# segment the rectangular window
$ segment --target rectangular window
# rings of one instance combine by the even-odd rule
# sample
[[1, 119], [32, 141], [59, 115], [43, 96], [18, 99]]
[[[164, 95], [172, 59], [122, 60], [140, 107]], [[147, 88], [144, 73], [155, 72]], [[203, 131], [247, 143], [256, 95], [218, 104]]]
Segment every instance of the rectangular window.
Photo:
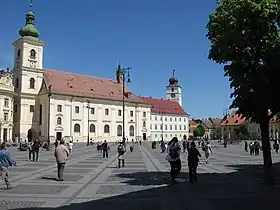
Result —
[[42, 125], [42, 110], [43, 112], [42, 108], [42, 104], [40, 104], [39, 111], [39, 124]]
[[165, 126], [165, 130], [169, 129], [168, 128], [166, 124]]
[[75, 106], [75, 113], [79, 113], [79, 106]]
[[146, 112], [143, 112], [143, 118], [146, 118]]
[[109, 109], [105, 109], [105, 115], [109, 115]]
[[170, 130], [172, 130], [172, 125], [170, 125]]
[[10, 99], [6, 98], [4, 100], [4, 107], [9, 107], [9, 100]]
[[130, 111], [130, 117], [133, 117], [133, 111]]
[[118, 116], [122, 116], [122, 111], [120, 110], [118, 110]]
[[62, 105], [57, 105], [57, 112], [62, 112]]
[[8, 121], [8, 113], [4, 113], [4, 121]]
[[91, 114], [95, 114], [95, 109], [94, 108], [90, 108]]
[[30, 105], [30, 112], [34, 112], [35, 110], [35, 109], [34, 105]]

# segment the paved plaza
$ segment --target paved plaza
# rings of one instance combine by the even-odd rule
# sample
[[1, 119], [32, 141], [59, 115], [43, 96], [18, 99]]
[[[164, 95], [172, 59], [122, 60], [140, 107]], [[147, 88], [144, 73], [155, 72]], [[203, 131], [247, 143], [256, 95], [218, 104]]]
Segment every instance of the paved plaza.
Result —
[[[199, 167], [199, 185], [192, 185], [187, 182], [186, 152], [182, 154], [183, 169], [180, 175], [178, 184], [171, 185], [169, 175], [169, 164], [164, 160], [166, 154], [160, 153], [159, 148], [153, 151], [149, 144], [135, 145], [135, 150], [126, 154], [126, 168], [117, 169], [117, 159], [116, 144], [111, 144], [112, 151], [108, 159], [103, 159], [101, 153], [96, 152], [96, 147], [87, 147], [81, 144], [74, 145], [74, 150], [66, 166], [64, 183], [55, 181], [56, 175], [56, 167], [53, 152], [41, 151], [39, 162], [27, 162], [28, 152], [20, 152], [13, 148], [9, 148], [19, 167], [10, 168], [10, 178], [14, 189], [6, 190], [2, 182], [0, 186], [0, 210], [15, 209], [39, 209], [43, 210], [53, 208], [75, 210], [97, 209], [101, 210], [111, 208], [115, 210], [138, 209], [180, 210], [197, 209], [219, 210], [244, 209], [262, 209], [271, 205], [270, 209], [279, 209], [279, 198], [280, 186], [268, 187], [263, 184], [262, 173], [262, 156], [251, 156], [245, 152], [242, 145], [231, 145], [227, 148], [216, 146], [209, 165], [205, 164], [202, 157]], [[273, 152], [273, 162], [280, 162], [280, 155]], [[277, 179], [280, 174], [276, 169]], [[279, 168], [278, 163], [274, 167]]]

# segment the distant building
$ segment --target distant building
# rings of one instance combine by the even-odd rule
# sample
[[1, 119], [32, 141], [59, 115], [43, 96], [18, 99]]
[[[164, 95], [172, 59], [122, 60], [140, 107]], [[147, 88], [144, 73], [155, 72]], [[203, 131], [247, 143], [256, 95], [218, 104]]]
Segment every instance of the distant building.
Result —
[[[224, 138], [227, 137], [230, 139], [232, 139], [236, 138], [235, 131], [235, 129], [240, 127], [242, 125], [246, 126], [246, 127], [248, 131], [248, 138], [253, 139], [261, 139], [261, 134], [260, 125], [250, 120], [246, 120], [241, 114], [237, 114], [236, 112], [232, 112], [229, 116], [224, 118], [220, 123], [221, 127], [222, 135]], [[275, 116], [270, 120], [269, 127], [269, 134], [271, 139], [279, 138], [280, 124], [280, 119]]]
[[220, 124], [222, 120], [221, 118], [213, 118], [209, 117], [208, 119], [201, 119], [203, 127], [204, 125], [205, 133], [204, 138], [209, 139], [219, 139], [221, 136], [221, 128]]
[[150, 122], [150, 128], [151, 140], [159, 141], [160, 140], [169, 141], [173, 137], [178, 137], [180, 140], [184, 138], [188, 140], [189, 132], [189, 122], [188, 115], [185, 111], [182, 106], [182, 91], [180, 85], [178, 84], [178, 80], [175, 76], [175, 71], [173, 71], [173, 76], [169, 80], [169, 84], [166, 88], [166, 99], [158, 99], [150, 97], [141, 97], [141, 100], [151, 105], [151, 109]]

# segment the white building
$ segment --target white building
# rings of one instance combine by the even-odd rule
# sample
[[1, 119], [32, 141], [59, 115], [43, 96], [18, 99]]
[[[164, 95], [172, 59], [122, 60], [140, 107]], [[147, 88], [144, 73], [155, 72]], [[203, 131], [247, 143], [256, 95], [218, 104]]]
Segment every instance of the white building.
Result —
[[[90, 138], [97, 140], [103, 140], [114, 141], [122, 139], [123, 133], [123, 112], [122, 108], [123, 92], [123, 87], [122, 82], [123, 72], [118, 69], [115, 80], [109, 79], [105, 79], [59, 71], [44, 69], [43, 62], [44, 42], [38, 39], [39, 33], [34, 24], [35, 16], [31, 9], [26, 15], [26, 24], [19, 32], [21, 37], [13, 43], [14, 47], [14, 67], [13, 71], [15, 88], [14, 129], [14, 137], [18, 136], [21, 138], [31, 140], [39, 136], [42, 140], [53, 139], [61, 139], [64, 137], [73, 137], [74, 141], [86, 142]], [[141, 139], [146, 140], [150, 134], [148, 128], [142, 124], [150, 118], [150, 106], [125, 88], [125, 137], [129, 140]]]
[[8, 141], [12, 139], [13, 119], [13, 108], [14, 98], [13, 100], [15, 93], [14, 94], [13, 78], [11, 72], [9, 72], [9, 70], [5, 71], [1, 70], [3, 71], [0, 71], [0, 118], [0, 142], [4, 141]]
[[188, 115], [182, 107], [182, 93], [180, 85], [178, 84], [178, 80], [176, 79], [173, 70], [173, 76], [169, 80], [169, 84], [166, 88], [166, 99], [156, 99], [151, 97], [147, 98], [148, 97], [142, 97], [141, 100], [148, 102], [151, 106], [150, 127], [150, 131], [151, 135], [149, 139], [157, 141], [162, 140], [167, 141], [174, 137], [178, 137], [179, 140], [184, 139], [182, 138], [188, 139], [189, 126], [189, 122]]
[[[161, 132], [160, 129], [160, 116], [163, 115], [164, 119], [163, 123], [164, 127], [163, 131], [165, 139], [169, 139], [174, 136], [181, 138], [185, 135], [188, 136], [188, 117], [182, 107], [182, 103], [181, 88], [178, 84], [178, 80], [174, 76], [169, 79], [170, 84], [166, 87], [167, 100], [164, 100], [141, 98], [130, 92], [126, 87], [123, 95], [123, 78], [125, 72], [118, 66], [115, 79], [107, 79], [47, 69], [43, 66], [44, 41], [39, 40], [39, 32], [34, 25], [35, 17], [34, 13], [30, 10], [26, 15], [26, 24], [19, 32], [21, 37], [13, 43], [14, 49], [14, 55], [13, 82], [1, 82], [5, 80], [12, 81], [11, 73], [1, 79], [0, 83], [3, 84], [0, 88], [1, 93], [0, 98], [0, 107], [2, 110], [0, 117], [0, 139], [6, 140], [19, 138], [30, 141], [36, 138], [39, 138], [44, 141], [50, 140], [52, 142], [56, 139], [68, 138], [81, 142], [86, 142], [91, 138], [97, 141], [103, 140], [114, 141], [122, 139], [124, 137], [131, 141], [132, 139], [137, 140], [160, 139]], [[123, 118], [123, 97], [124, 99], [124, 121]], [[163, 101], [158, 106], [156, 101]], [[154, 126], [158, 126], [157, 130]]]

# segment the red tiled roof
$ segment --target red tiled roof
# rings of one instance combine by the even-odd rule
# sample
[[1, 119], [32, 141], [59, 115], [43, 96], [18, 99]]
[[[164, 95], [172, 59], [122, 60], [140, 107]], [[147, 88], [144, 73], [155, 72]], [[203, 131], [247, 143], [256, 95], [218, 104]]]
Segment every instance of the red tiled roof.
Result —
[[[232, 112], [228, 117], [223, 119], [220, 124], [222, 126], [228, 125], [231, 126], [237, 125], [241, 125], [247, 122], [251, 122], [251, 120], [246, 121], [246, 119], [244, 116], [243, 118], [241, 114], [236, 114], [236, 112]], [[274, 116], [274, 117], [270, 119], [270, 123], [280, 123], [280, 118], [279, 118], [276, 116]], [[270, 110], [269, 113], [270, 115]]]
[[244, 117], [240, 114], [236, 114], [236, 112], [232, 112], [228, 117], [223, 119], [220, 124], [222, 126], [229, 125], [227, 126], [232, 126], [236, 125], [236, 126], [244, 124], [246, 122], [246, 118]]
[[151, 106], [151, 112], [163, 113], [167, 114], [182, 115], [187, 115], [187, 114], [184, 110], [177, 102], [163, 99], [157, 99], [149, 97], [140, 97], [142, 101], [149, 103]]
[[[109, 79], [97, 78], [92, 76], [84, 75], [80, 75], [68, 72], [64, 72], [52, 70], [45, 70], [44, 74], [44, 78], [47, 86], [51, 85], [51, 92], [54, 93], [81, 97], [102, 99], [109, 100], [115, 100], [122, 101], [123, 97], [122, 83], [118, 83], [117, 81]], [[138, 97], [134, 94], [130, 92], [125, 88], [125, 101], [133, 102], [138, 103], [145, 103]]]

